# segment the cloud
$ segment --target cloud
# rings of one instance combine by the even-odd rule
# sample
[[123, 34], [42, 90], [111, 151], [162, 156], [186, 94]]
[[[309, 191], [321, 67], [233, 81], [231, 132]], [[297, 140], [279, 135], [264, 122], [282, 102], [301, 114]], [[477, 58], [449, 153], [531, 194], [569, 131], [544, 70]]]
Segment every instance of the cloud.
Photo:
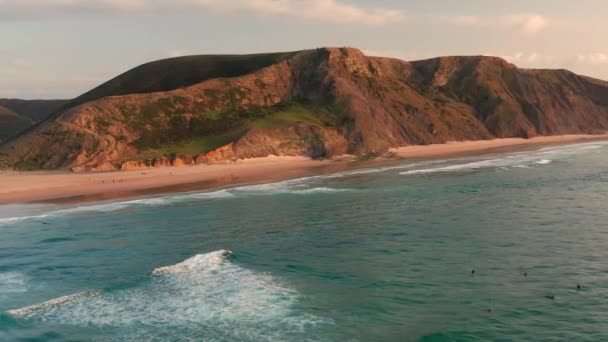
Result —
[[109, 12], [134, 14], [151, 13], [164, 14], [168, 11], [211, 10], [238, 12], [247, 12], [266, 15], [281, 16], [335, 23], [352, 23], [372, 25], [381, 25], [405, 21], [405, 12], [398, 10], [379, 7], [364, 7], [347, 3], [343, 0], [172, 0], [28, 0], [0, 0], [0, 19], [46, 18], [74, 14], [95, 14]]
[[570, 69], [590, 68], [594, 68], [605, 65], [608, 65], [608, 54], [600, 52], [588, 53], [583, 53], [576, 55], [568, 55], [559, 57], [535, 52], [525, 53], [520, 52], [512, 54], [499, 56], [506, 60], [521, 67], [563, 68]]
[[545, 29], [549, 25], [549, 21], [541, 15], [535, 14], [517, 14], [513, 15], [505, 16], [499, 18], [499, 22], [504, 26], [509, 27], [516, 28], [527, 34], [535, 34]]
[[518, 52], [513, 54], [508, 55], [504, 55], [498, 56], [520, 67], [531, 68], [547, 68], [560, 67], [563, 61], [559, 61], [556, 57], [549, 55], [539, 53], [535, 52], [526, 53], [522, 52]]
[[462, 26], [489, 28], [496, 27], [506, 29], [511, 29], [519, 31], [521, 33], [531, 35], [537, 34], [548, 27], [550, 23], [549, 19], [541, 15], [532, 13], [521, 13], [517, 14], [498, 16], [489, 16], [485, 17], [479, 16], [443, 16], [438, 18], [438, 22], [448, 23], [453, 25]]
[[608, 64], [608, 54], [596, 52], [597, 53], [583, 54], [579, 54], [577, 57], [577, 62], [583, 64], [596, 65], [594, 66]]

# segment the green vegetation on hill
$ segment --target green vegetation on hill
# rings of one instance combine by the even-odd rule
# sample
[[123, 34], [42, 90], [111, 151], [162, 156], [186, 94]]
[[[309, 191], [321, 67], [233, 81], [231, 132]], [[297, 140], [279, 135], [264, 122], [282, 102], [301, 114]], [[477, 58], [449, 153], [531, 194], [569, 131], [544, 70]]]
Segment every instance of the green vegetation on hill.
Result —
[[[174, 153], [196, 154], [208, 152], [239, 139], [250, 129], [267, 129], [284, 127], [299, 123], [343, 129], [348, 129], [352, 122], [345, 100], [320, 105], [302, 100], [294, 100], [287, 103], [268, 108], [253, 106], [242, 108], [228, 107], [220, 111], [201, 113], [193, 117], [174, 115], [170, 117], [168, 125], [161, 127], [152, 127], [143, 123], [131, 122], [131, 128], [138, 130], [140, 138], [131, 144], [141, 151], [154, 151], [158, 155]], [[163, 101], [162, 109], [158, 107], [158, 103], [142, 108], [144, 120], [151, 120], [160, 114], [182, 113], [173, 100], [167, 103]]]
[[194, 137], [186, 142], [176, 143], [172, 145], [165, 146], [152, 153], [152, 157], [175, 154], [188, 154], [195, 155], [209, 152], [226, 145], [239, 139], [247, 132], [248, 128], [244, 126], [222, 133], [224, 134], [215, 134], [202, 137]]

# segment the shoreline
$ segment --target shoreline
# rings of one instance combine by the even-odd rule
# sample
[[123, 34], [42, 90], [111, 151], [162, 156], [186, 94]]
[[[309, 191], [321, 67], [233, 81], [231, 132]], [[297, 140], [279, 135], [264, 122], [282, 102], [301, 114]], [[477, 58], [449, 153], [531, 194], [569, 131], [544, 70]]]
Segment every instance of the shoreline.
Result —
[[608, 140], [608, 134], [601, 135], [572, 135], [536, 137], [531, 139], [511, 138], [476, 141], [451, 142], [444, 144], [412, 146], [389, 149], [396, 158], [392, 159], [383, 158], [367, 161], [357, 161], [352, 158], [341, 158], [329, 160], [312, 160], [302, 157], [270, 157], [235, 161], [231, 163], [182, 167], [155, 168], [133, 171], [116, 171], [101, 173], [74, 173], [66, 171], [45, 171], [0, 173], [0, 205], [6, 204], [48, 202], [61, 204], [87, 202], [150, 195], [211, 189], [246, 183], [277, 181], [320, 174], [325, 174], [407, 160], [419, 160], [514, 152], [549, 145], [564, 145], [604, 140]]

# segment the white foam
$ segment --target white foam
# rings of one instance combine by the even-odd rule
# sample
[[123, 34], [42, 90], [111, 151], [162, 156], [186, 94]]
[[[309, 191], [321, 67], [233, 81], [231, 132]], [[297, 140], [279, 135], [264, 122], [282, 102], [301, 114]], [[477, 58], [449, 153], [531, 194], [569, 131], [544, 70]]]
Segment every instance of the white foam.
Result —
[[65, 214], [72, 213], [95, 212], [109, 212], [123, 209], [135, 206], [159, 206], [191, 200], [202, 199], [217, 199], [234, 197], [225, 190], [223, 190], [212, 192], [192, 193], [176, 195], [170, 195], [166, 196], [141, 199], [110, 203], [77, 207], [53, 212], [52, 214]]
[[124, 201], [87, 205], [51, 211], [42, 214], [30, 215], [26, 215], [19, 217], [0, 218], [0, 226], [6, 225], [25, 220], [30, 220], [55, 217], [59, 216], [95, 212], [110, 212], [127, 209], [133, 207], [160, 206], [196, 200], [203, 200], [222, 199], [236, 197], [227, 190], [218, 190], [220, 191], [208, 192], [191, 193], [176, 195], [170, 195], [166, 196]]
[[608, 142], [602, 143], [596, 142], [591, 143], [575, 144], [570, 145], [549, 147], [539, 149], [539, 151], [544, 152], [553, 152], [574, 151], [578, 151], [593, 150], [601, 148], [607, 146]]
[[409, 169], [423, 165], [430, 165], [438, 163], [440, 161], [428, 161], [426, 162], [414, 163], [392, 166], [376, 168], [357, 169], [353, 170], [340, 172], [333, 174], [322, 176], [322, 178], [340, 178], [360, 175], [381, 173], [389, 171], [400, 170], [405, 169]]
[[308, 184], [311, 180], [323, 178], [321, 176], [314, 176], [278, 182], [254, 185], [242, 186], [209, 192], [196, 192], [181, 194], [166, 195], [166, 196], [115, 202], [93, 204], [51, 211], [42, 214], [32, 215], [25, 215], [21, 217], [0, 218], [0, 226], [24, 220], [44, 218], [65, 215], [79, 214], [93, 212], [109, 212], [127, 209], [133, 207], [162, 206], [192, 201], [222, 199], [228, 199], [243, 195], [252, 196], [282, 194], [307, 194], [336, 192], [347, 191], [342, 189], [334, 189], [327, 187], [315, 187], [314, 184]]
[[227, 250], [221, 250], [205, 254], [200, 254], [174, 265], [156, 268], [153, 272], [153, 275], [171, 274], [197, 271], [195, 270], [213, 269], [217, 268], [226, 258], [232, 255], [232, 252]]
[[230, 261], [232, 253], [226, 250], [197, 255], [174, 265], [156, 268], [148, 281], [134, 288], [102, 292], [87, 292], [58, 298], [39, 304], [9, 312], [12, 316], [33, 322], [46, 322], [79, 327], [95, 327], [114, 331], [121, 336], [116, 340], [145, 340], [163, 333], [168, 333], [180, 339], [194, 339], [203, 331], [210, 336], [217, 336], [221, 339], [232, 340], [236, 339], [257, 340], [284, 340], [293, 333], [299, 333], [303, 328], [311, 329], [320, 324], [330, 324], [330, 321], [312, 315], [295, 312], [292, 307], [299, 301], [299, 294], [270, 275], [249, 270]]
[[592, 144], [584, 144], [542, 148], [535, 151], [512, 153], [500, 156], [500, 158], [495, 158], [487, 160], [477, 160], [451, 165], [445, 165], [447, 163], [457, 163], [460, 161], [471, 159], [460, 159], [441, 161], [444, 165], [437, 167], [407, 171], [400, 174], [405, 175], [416, 175], [443, 172], [466, 171], [470, 170], [491, 169], [508, 170], [512, 168], [529, 168], [535, 165], [547, 165], [551, 164], [556, 160], [560, 160], [591, 151], [606, 147], [608, 143], [601, 144], [596, 142]]
[[352, 191], [348, 189], [338, 189], [326, 187], [318, 187], [316, 188], [307, 189], [291, 192], [294, 194], [302, 194], [323, 193], [330, 193], [343, 192]]
[[0, 226], [3, 225], [25, 220], [34, 219], [45, 218], [49, 216], [48, 214], [42, 214], [38, 215], [32, 215], [28, 216], [16, 217], [0, 218]]
[[25, 318], [36, 314], [36, 313], [51, 309], [62, 304], [65, 304], [70, 302], [84, 299], [90, 296], [94, 293], [92, 292], [80, 292], [74, 294], [58, 297], [45, 302], [33, 305], [18, 309], [8, 311], [9, 314], [15, 317]]
[[304, 181], [310, 180], [311, 176], [307, 178], [270, 183], [237, 187], [229, 190], [228, 191], [236, 195], [263, 195], [286, 194], [302, 194], [325, 193], [349, 191], [346, 189], [339, 189], [321, 186], [322, 187], [314, 187], [314, 185]]
[[466, 170], [478, 169], [492, 167], [500, 167], [505, 166], [505, 159], [490, 159], [492, 160], [487, 160], [471, 162], [463, 164], [459, 164], [439, 167], [434, 168], [414, 170], [403, 172], [400, 174], [405, 175], [411, 175], [426, 174], [440, 172], [448, 172]]
[[3, 273], [0, 273], [0, 295], [19, 293], [27, 292], [27, 277], [23, 273], [17, 272], [7, 272]]

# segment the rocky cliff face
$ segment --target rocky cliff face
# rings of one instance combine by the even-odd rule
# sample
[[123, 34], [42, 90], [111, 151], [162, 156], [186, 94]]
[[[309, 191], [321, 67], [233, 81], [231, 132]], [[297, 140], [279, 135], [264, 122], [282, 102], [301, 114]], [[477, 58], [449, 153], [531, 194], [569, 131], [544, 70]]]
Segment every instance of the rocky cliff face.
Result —
[[[200, 67], [205, 64], [191, 57], [187, 60], [201, 68], [185, 81], [185, 69], [174, 74], [167, 71], [159, 72], [160, 81], [140, 67], [83, 96], [70, 107], [23, 135], [0, 147], [0, 166], [5, 168], [36, 169], [72, 168], [77, 171], [90, 170], [97, 171], [187, 165], [272, 155], [301, 155], [313, 158], [324, 158], [347, 153], [361, 154], [382, 152], [392, 147], [453, 141], [575, 133], [598, 133], [608, 130], [608, 86], [603, 82], [579, 76], [564, 70], [522, 70], [500, 59], [491, 57], [449, 57], [413, 62], [366, 56], [358, 50], [325, 48], [284, 54], [244, 56], [222, 65], [222, 57], [212, 58], [218, 70]], [[156, 71], [164, 70], [162, 61], [152, 65]], [[147, 87], [141, 87], [138, 77], [146, 80]], [[171, 60], [169, 70], [178, 62]]]

